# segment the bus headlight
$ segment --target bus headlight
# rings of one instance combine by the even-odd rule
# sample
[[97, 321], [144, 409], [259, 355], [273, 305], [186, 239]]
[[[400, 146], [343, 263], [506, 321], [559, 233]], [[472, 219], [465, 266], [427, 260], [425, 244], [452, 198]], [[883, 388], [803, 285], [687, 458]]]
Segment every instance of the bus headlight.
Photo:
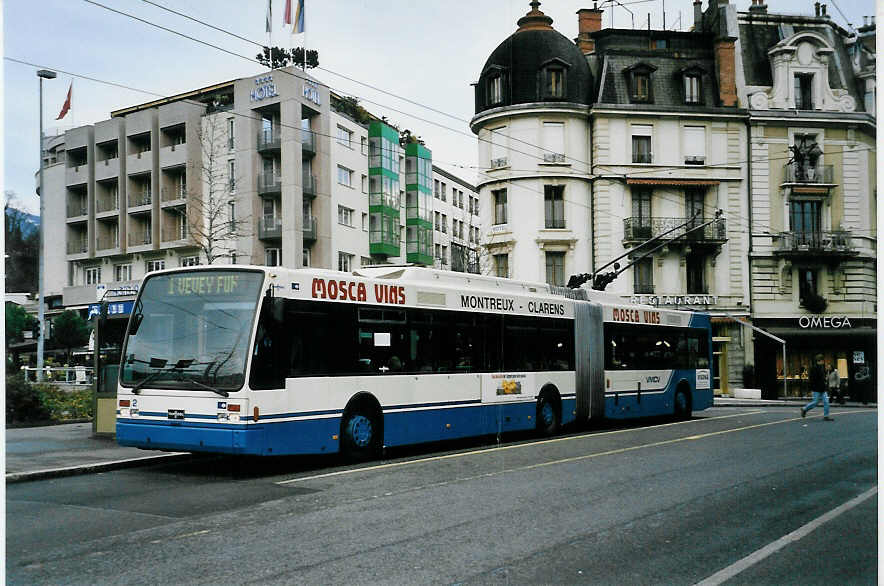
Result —
[[222, 412], [218, 412], [217, 417], [218, 421], [227, 421], [228, 417], [227, 413]]
[[240, 416], [237, 414], [230, 414], [229, 416], [229, 420], [232, 422], [239, 422], [240, 420]]
[[130, 409], [126, 408], [121, 408], [120, 411], [120, 417], [123, 418], [129, 418], [130, 416]]

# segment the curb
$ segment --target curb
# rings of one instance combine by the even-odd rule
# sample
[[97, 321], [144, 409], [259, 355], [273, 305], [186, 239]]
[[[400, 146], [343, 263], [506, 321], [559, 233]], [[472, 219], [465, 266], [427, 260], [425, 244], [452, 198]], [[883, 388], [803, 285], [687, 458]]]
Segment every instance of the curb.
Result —
[[5, 480], [7, 485], [9, 484], [54, 478], [80, 475], [149, 465], [161, 461], [172, 461], [183, 460], [193, 455], [189, 453], [174, 452], [150, 456], [113, 461], [49, 469], [12, 473], [6, 474]]

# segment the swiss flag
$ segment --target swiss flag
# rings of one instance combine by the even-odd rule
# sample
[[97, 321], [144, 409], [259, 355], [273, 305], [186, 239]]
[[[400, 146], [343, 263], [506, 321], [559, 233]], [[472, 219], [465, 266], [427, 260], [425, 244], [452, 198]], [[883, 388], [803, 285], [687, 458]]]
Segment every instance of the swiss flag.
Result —
[[67, 97], [58, 116], [55, 120], [60, 120], [67, 114], [70, 109], [71, 105], [72, 93], [72, 81], [67, 94]]

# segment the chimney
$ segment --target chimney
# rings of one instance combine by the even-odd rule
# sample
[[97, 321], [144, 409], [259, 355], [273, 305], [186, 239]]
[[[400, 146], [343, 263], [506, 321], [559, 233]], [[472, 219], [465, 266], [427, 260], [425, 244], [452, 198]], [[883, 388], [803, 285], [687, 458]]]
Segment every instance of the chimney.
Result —
[[764, 0], [752, 0], [752, 4], [749, 9], [750, 13], [767, 13], [767, 7], [764, 3]]
[[827, 17], [827, 8], [825, 4], [821, 4], [821, 16], [823, 17]]
[[737, 107], [736, 78], [735, 53], [735, 37], [722, 37], [715, 41], [714, 50], [716, 70], [718, 74], [719, 99], [722, 106], [729, 107]]
[[595, 44], [594, 40], [591, 38], [591, 34], [600, 31], [602, 27], [602, 10], [597, 8], [597, 4], [591, 9], [581, 9], [577, 11], [578, 19], [578, 35], [575, 42], [584, 55], [594, 52]]
[[815, 10], [815, 16], [819, 17], [820, 15], [820, 6], [821, 6], [820, 2], [815, 2], [814, 6]]
[[700, 32], [703, 28], [702, 23], [703, 17], [702, 4], [702, 0], [694, 0], [693, 4], [694, 18], [694, 30]]

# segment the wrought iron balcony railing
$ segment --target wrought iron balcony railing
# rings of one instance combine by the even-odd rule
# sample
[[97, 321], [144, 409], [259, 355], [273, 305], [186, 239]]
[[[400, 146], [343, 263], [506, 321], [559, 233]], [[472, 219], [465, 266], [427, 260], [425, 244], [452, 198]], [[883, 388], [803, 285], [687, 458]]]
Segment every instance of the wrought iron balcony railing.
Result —
[[813, 166], [806, 164], [799, 164], [794, 162], [784, 165], [784, 183], [833, 184], [833, 165], [817, 165]]
[[[655, 217], [646, 218], [638, 217], [624, 218], [624, 241], [641, 242], [661, 235], [671, 230], [674, 230], [663, 237], [663, 240], [672, 240], [678, 238], [680, 242], [697, 242], [722, 243], [727, 240], [726, 219], [718, 218], [702, 228], [688, 233], [694, 226], [700, 226], [709, 220], [696, 219], [688, 224], [689, 218], [677, 218]], [[687, 224], [677, 230], [672, 229], [683, 224]]]
[[804, 253], [823, 254], [854, 254], [856, 251], [853, 245], [851, 232], [844, 230], [830, 231], [792, 232], [782, 232], [777, 235], [777, 253], [793, 253], [800, 254]]

